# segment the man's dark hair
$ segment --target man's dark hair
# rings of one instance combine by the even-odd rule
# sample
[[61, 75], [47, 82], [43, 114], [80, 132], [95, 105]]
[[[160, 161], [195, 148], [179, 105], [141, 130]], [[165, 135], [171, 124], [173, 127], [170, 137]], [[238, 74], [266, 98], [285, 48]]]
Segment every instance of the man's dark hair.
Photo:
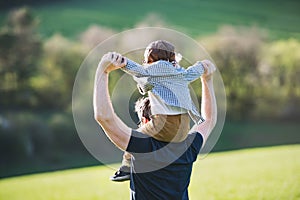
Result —
[[143, 116], [144, 117], [149, 120], [150, 120], [151, 112], [151, 110], [150, 101], [148, 97], [144, 97], [146, 98], [142, 98], [138, 99], [136, 103], [135, 104], [135, 110], [137, 113], [140, 120], [141, 120]]

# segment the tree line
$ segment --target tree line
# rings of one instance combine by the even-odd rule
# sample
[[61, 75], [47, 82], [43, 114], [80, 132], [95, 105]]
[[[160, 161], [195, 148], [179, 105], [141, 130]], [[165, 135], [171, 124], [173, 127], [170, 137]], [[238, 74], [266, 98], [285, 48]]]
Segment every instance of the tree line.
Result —
[[[287, 40], [271, 41], [257, 28], [235, 28], [228, 26], [218, 31], [215, 35], [205, 38], [200, 38], [199, 42], [203, 43], [221, 71], [228, 99], [228, 116], [232, 119], [249, 119], [291, 117], [299, 114], [299, 108], [300, 90], [299, 86], [300, 60], [299, 56], [300, 46], [299, 41], [292, 38]], [[72, 41], [58, 34], [43, 40], [37, 31], [38, 23], [37, 19], [27, 7], [9, 13], [6, 22], [0, 30], [0, 108], [63, 109], [68, 109], [71, 102], [71, 94], [75, 76], [79, 66], [89, 49], [115, 32], [96, 26], [91, 27], [83, 33], [78, 41]]]
[[[80, 148], [80, 141], [76, 133], [72, 119], [71, 110], [72, 90], [77, 70], [90, 49], [111, 35], [117, 33], [112, 30], [98, 26], [92, 26], [81, 34], [77, 41], [71, 40], [57, 33], [49, 38], [41, 38], [37, 30], [39, 22], [29, 8], [22, 8], [13, 11], [8, 15], [4, 25], [0, 29], [0, 154], [2, 167], [7, 167], [24, 160], [41, 159], [60, 161], [65, 159], [58, 156], [61, 152], [70, 152], [70, 149], [75, 149], [84, 154], [84, 147]], [[296, 120], [300, 115], [300, 42], [292, 38], [285, 40], [270, 41], [267, 36], [257, 28], [236, 28], [226, 25], [215, 34], [205, 38], [196, 39], [205, 46], [221, 72], [227, 95], [227, 119], [235, 121], [244, 120]], [[116, 80], [121, 75], [116, 72], [112, 78]]]

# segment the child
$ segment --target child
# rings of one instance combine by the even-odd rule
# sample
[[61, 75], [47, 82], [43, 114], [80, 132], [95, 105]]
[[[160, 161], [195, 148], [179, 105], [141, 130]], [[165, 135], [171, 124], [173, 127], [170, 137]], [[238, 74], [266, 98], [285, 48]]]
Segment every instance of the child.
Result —
[[[205, 71], [207, 64], [211, 64], [210, 61], [197, 62], [192, 66], [186, 69], [183, 68], [178, 65], [175, 58], [175, 47], [170, 43], [163, 40], [158, 40], [149, 44], [144, 53], [144, 66], [140, 65], [124, 57], [126, 65], [121, 69], [134, 77], [134, 79], [138, 84], [139, 91], [143, 94], [147, 93], [151, 106], [151, 119], [139, 127], [138, 131], [151, 136], [158, 140], [168, 142], [179, 142], [185, 139], [190, 128], [190, 123], [189, 116], [197, 125], [205, 120], [203, 119], [197, 110], [191, 98], [188, 84], [201, 76]], [[116, 175], [110, 178], [114, 181], [123, 181], [129, 179], [130, 160], [131, 156], [129, 153], [125, 152], [123, 156], [123, 160], [121, 168], [114, 174]]]

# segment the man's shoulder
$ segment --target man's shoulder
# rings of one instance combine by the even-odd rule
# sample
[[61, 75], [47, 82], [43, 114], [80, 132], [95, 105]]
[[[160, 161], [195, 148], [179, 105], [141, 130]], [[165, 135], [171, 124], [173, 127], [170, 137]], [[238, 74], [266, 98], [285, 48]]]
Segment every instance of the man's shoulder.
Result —
[[130, 138], [126, 151], [133, 153], [146, 153], [151, 151], [151, 137], [148, 136], [136, 130], [132, 129]]
[[186, 147], [188, 147], [196, 151], [200, 151], [201, 148], [203, 143], [203, 138], [201, 134], [197, 132], [194, 132], [190, 133], [184, 141], [177, 143], [171, 143], [160, 141], [154, 138], [144, 134], [136, 130], [132, 130], [132, 132], [129, 143], [127, 149], [127, 151], [134, 153], [148, 153], [162, 148], [166, 146], [167, 146], [166, 150], [173, 150], [177, 148], [180, 149], [185, 148], [183, 149], [187, 150]]

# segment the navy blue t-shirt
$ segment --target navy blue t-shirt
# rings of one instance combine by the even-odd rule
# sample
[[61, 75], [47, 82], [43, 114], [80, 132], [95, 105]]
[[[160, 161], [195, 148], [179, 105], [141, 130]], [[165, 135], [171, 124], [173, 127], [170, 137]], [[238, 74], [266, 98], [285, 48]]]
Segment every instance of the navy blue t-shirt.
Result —
[[132, 160], [132, 171], [130, 181], [131, 199], [138, 200], [183, 200], [189, 199], [188, 194], [188, 187], [192, 170], [193, 162], [195, 161], [203, 143], [202, 135], [196, 132], [188, 135], [188, 136], [184, 141], [177, 143], [172, 143], [162, 142], [134, 130], [133, 131], [126, 151], [130, 152], [133, 155]]

